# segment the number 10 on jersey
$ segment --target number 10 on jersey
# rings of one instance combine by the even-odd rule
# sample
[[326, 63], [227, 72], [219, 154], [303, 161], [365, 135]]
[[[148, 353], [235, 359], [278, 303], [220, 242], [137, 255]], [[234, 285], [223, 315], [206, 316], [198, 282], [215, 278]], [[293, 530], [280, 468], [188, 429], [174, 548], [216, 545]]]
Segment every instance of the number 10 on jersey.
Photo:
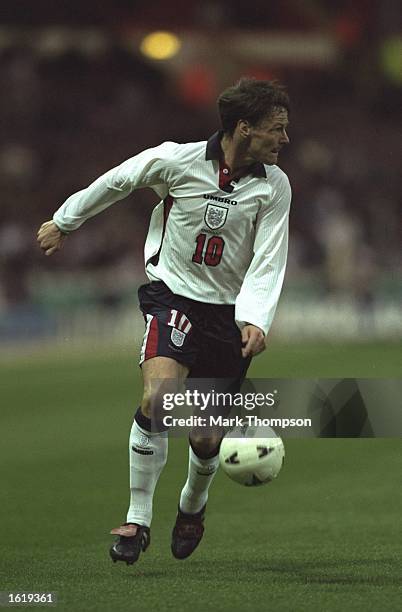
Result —
[[207, 237], [205, 233], [200, 233], [196, 238], [196, 249], [192, 257], [192, 261], [198, 264], [202, 264], [204, 260], [206, 265], [213, 267], [218, 265], [221, 260], [225, 243], [223, 239], [219, 236], [212, 236], [209, 238], [205, 248], [206, 239]]

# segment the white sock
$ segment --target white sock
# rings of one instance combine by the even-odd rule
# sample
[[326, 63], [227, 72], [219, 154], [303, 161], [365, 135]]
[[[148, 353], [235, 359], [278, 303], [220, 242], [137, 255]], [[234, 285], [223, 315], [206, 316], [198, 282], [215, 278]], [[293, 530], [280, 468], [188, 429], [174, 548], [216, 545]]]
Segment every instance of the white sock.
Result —
[[168, 440], [167, 431], [159, 433], [159, 432], [152, 433], [140, 427], [135, 419], [130, 433], [129, 446], [130, 472], [130, 504], [127, 516], [127, 522], [134, 523], [150, 527], [152, 517], [152, 507], [153, 497], [156, 485], [163, 468], [167, 460], [168, 448]]
[[209, 459], [201, 459], [196, 455], [190, 445], [189, 452], [189, 457], [188, 478], [182, 490], [180, 498], [180, 509], [186, 513], [194, 514], [200, 511], [206, 503], [208, 498], [208, 490], [218, 468], [219, 464], [219, 454]]

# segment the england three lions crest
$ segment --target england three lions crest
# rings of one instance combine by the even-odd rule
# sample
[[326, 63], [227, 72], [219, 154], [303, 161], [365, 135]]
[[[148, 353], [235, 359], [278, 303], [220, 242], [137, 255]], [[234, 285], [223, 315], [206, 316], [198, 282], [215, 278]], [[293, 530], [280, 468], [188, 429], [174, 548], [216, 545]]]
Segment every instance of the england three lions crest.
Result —
[[171, 340], [176, 347], [179, 347], [183, 346], [186, 335], [185, 333], [175, 328], [173, 328], [171, 332]]
[[204, 219], [206, 224], [210, 229], [215, 230], [222, 227], [225, 224], [228, 212], [228, 209], [218, 205], [208, 203], [205, 213]]

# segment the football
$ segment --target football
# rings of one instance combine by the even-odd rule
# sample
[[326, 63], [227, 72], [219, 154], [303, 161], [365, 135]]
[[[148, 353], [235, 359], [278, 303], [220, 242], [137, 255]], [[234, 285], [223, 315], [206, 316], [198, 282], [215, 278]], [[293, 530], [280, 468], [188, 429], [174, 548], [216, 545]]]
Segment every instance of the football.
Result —
[[282, 439], [270, 428], [263, 428], [249, 427], [245, 430], [233, 430], [224, 437], [221, 444], [219, 457], [221, 468], [234, 481], [245, 486], [257, 486], [268, 483], [277, 477], [284, 463], [285, 451]]

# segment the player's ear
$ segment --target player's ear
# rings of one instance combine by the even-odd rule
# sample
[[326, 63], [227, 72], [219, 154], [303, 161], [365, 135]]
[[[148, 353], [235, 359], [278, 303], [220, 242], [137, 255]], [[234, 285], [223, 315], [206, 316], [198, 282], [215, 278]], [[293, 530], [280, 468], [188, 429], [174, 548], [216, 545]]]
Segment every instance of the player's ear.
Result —
[[250, 127], [251, 129], [250, 123], [246, 120], [239, 120], [237, 124], [237, 126], [238, 132], [241, 137], [245, 139], [249, 137], [250, 133]]

